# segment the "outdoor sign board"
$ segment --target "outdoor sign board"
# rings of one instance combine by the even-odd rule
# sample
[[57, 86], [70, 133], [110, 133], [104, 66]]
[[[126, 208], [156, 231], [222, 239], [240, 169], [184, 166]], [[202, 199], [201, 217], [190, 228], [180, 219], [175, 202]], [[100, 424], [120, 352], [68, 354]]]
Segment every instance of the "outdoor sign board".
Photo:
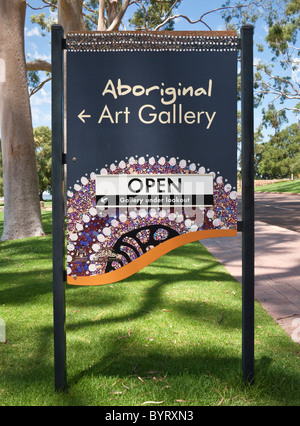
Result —
[[[65, 283], [81, 285], [100, 285], [119, 281], [133, 274], [169, 251], [186, 243], [206, 238], [226, 236], [235, 237], [238, 231], [242, 232], [242, 365], [245, 382], [252, 383], [254, 376], [254, 169], [253, 25], [243, 25], [240, 39], [232, 32], [169, 32], [148, 33], [128, 32], [70, 33], [64, 39], [64, 29], [59, 25], [52, 25], [52, 190], [54, 370], [56, 391], [67, 391], [66, 360]], [[239, 49], [241, 57], [242, 215], [242, 220], [237, 222], [236, 162], [237, 116], [237, 53]], [[67, 216], [67, 252], [65, 245], [65, 216]], [[65, 130], [64, 117], [67, 110], [67, 125]], [[67, 272], [64, 264], [67, 255]]]
[[234, 32], [148, 33], [128, 32], [100, 33], [68, 33], [67, 41], [67, 283], [77, 285], [100, 285], [119, 281], [133, 274], [169, 251], [186, 243], [206, 238], [237, 235], [237, 61], [238, 39]]

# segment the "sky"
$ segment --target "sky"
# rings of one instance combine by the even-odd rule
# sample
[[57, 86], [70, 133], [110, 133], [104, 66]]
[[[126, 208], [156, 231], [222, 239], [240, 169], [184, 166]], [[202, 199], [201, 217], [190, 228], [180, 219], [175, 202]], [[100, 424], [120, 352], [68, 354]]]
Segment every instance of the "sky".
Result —
[[[31, 24], [30, 15], [41, 12], [40, 10], [35, 11], [27, 7], [27, 12], [25, 26], [25, 49], [26, 59], [29, 61], [40, 58], [51, 62], [51, 42], [49, 33], [43, 37], [40, 27], [36, 24]], [[31, 103], [33, 123], [33, 128], [44, 125], [51, 127], [51, 82], [49, 82], [36, 94], [31, 97]], [[224, 0], [211, 0], [208, 2], [205, 0], [182, 0], [181, 6], [177, 9], [176, 14], [182, 14], [187, 16], [192, 20], [197, 20], [203, 13], [221, 6]], [[200, 23], [192, 25], [182, 18], [177, 18], [175, 28], [177, 30], [188, 30], [199, 31], [208, 29], [204, 25]], [[224, 25], [220, 13], [214, 13], [206, 16], [206, 21], [213, 30], [224, 30]], [[266, 26], [264, 22], [257, 21], [254, 35], [256, 43], [263, 43], [266, 35]], [[261, 110], [255, 110], [255, 128], [257, 128], [261, 120]], [[36, 8], [46, 5], [40, 0], [29, 0], [30, 5]], [[255, 47], [254, 54], [254, 62], [258, 61], [261, 55]], [[289, 114], [290, 123], [296, 122], [296, 118], [293, 114]], [[272, 57], [268, 52], [264, 52], [264, 60], [268, 60]], [[266, 138], [273, 132], [269, 130], [264, 132]], [[48, 16], [50, 12], [48, 8], [42, 10]], [[124, 22], [128, 30], [127, 22], [127, 18]], [[133, 10], [133, 6], [130, 6], [129, 12]]]

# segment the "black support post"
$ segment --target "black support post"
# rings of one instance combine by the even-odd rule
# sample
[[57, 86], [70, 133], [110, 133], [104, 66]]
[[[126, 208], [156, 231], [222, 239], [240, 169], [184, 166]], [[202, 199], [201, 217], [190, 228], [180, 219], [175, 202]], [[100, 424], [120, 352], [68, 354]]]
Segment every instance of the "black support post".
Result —
[[244, 25], [241, 30], [241, 85], [242, 89], [241, 98], [242, 120], [242, 205], [243, 227], [242, 254], [242, 289], [243, 293], [242, 300], [243, 307], [242, 322], [242, 364], [244, 380], [247, 383], [251, 383], [254, 378], [254, 301], [255, 279], [255, 266], [254, 261], [255, 257], [254, 222], [254, 110], [253, 87], [253, 37], [254, 29], [252, 25]]
[[59, 24], [52, 26], [52, 191], [52, 217], [53, 223], [52, 227], [53, 245], [53, 292], [54, 336], [54, 369], [55, 391], [66, 391], [66, 344], [65, 321], [65, 293], [64, 270], [65, 249], [64, 222], [64, 167], [63, 163], [64, 141], [64, 109], [63, 105], [64, 93], [64, 68], [63, 29]]

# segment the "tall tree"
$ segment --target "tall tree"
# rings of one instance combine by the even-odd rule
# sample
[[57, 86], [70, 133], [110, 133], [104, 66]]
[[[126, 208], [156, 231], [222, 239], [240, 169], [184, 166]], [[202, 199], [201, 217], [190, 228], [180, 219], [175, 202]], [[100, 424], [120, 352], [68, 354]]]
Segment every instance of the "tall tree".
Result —
[[52, 167], [52, 162], [51, 153], [52, 149], [51, 130], [48, 126], [41, 126], [34, 129], [34, 136], [36, 155], [38, 176], [39, 182], [39, 197], [42, 202], [42, 198], [43, 192], [47, 190], [51, 190], [52, 178], [51, 171]]
[[0, 56], [4, 77], [0, 83], [0, 120], [1, 130], [5, 204], [4, 209], [4, 228], [2, 240], [20, 238], [43, 235], [38, 189], [38, 180], [35, 159], [34, 142], [28, 91], [24, 49], [24, 28], [26, 4], [26, 0], [1, 0], [0, 5]]
[[299, 162], [300, 148], [299, 140], [300, 136], [300, 130], [298, 125], [295, 123], [290, 126], [278, 132], [271, 138], [269, 142], [262, 144], [262, 151], [260, 154], [260, 161], [258, 167], [259, 174], [265, 178], [275, 179], [278, 178], [289, 178], [292, 173], [297, 173], [298, 171], [299, 164], [297, 164], [297, 158]]
[[2, 159], [1, 142], [1, 138], [0, 141], [0, 197], [3, 197], [3, 176]]
[[[236, 26], [240, 26], [242, 23], [249, 22], [257, 23], [258, 19], [262, 19], [266, 26], [267, 30], [266, 38], [264, 44], [258, 44], [258, 50], [263, 53], [268, 48], [273, 55], [271, 62], [267, 63], [262, 59], [256, 63], [256, 90], [257, 100], [262, 99], [267, 96], [272, 99], [272, 104], [277, 103], [277, 110], [279, 113], [283, 110], [290, 110], [294, 112], [300, 122], [300, 75], [299, 71], [300, 63], [299, 33], [300, 27], [300, 0], [257, 0], [251, 2], [241, 9], [241, 7], [234, 9], [234, 13], [230, 13], [226, 8], [223, 15], [229, 27]], [[225, 6], [241, 4], [238, 0], [227, 0]], [[280, 66], [274, 67], [280, 63]]]

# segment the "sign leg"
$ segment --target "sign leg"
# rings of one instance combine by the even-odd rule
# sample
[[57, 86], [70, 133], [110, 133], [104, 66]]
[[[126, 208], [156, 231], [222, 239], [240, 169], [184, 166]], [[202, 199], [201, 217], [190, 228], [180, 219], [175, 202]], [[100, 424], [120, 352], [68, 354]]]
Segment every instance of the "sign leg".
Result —
[[64, 82], [63, 39], [64, 29], [59, 25], [52, 26], [52, 186], [53, 190], [52, 197], [52, 217], [53, 223], [52, 227], [53, 249], [53, 291], [54, 325], [54, 365], [55, 387], [55, 391], [66, 391], [66, 344], [65, 321], [65, 293], [64, 270], [65, 237], [64, 234], [64, 170], [63, 159], [64, 137], [63, 104]]
[[253, 88], [253, 33], [254, 29], [252, 25], [244, 25], [241, 31], [241, 56], [242, 90], [242, 95], [241, 99], [242, 105], [242, 211], [244, 226], [242, 249], [242, 289], [243, 293], [242, 300], [242, 319], [243, 323], [242, 328], [242, 363], [244, 382], [252, 382], [254, 378], [254, 289], [255, 285], [254, 258], [254, 111]]

